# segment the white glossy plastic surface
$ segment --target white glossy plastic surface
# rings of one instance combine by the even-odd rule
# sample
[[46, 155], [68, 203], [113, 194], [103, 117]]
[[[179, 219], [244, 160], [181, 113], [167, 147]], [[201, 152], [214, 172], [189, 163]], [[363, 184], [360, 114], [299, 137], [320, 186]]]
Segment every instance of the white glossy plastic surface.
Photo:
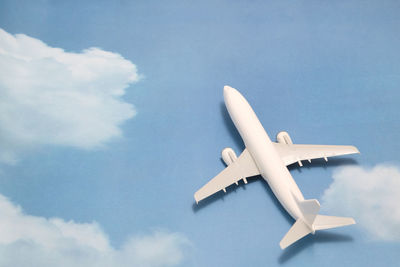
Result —
[[297, 162], [302, 166], [301, 160], [310, 160], [316, 158], [323, 158], [360, 152], [353, 146], [296, 145], [292, 143], [290, 136], [285, 131], [278, 134], [278, 143], [272, 142], [246, 99], [235, 89], [225, 85], [224, 90], [225, 103], [231, 118], [245, 143], [246, 148], [236, 160], [236, 154], [230, 149], [224, 150], [222, 154], [224, 160], [228, 167], [197, 191], [194, 196], [197, 202], [221, 190], [226, 191], [227, 187], [241, 179], [260, 174], [264, 178], [283, 207], [296, 221], [295, 225], [288, 232], [280, 244], [282, 249], [288, 246], [309, 233], [313, 233], [317, 230], [342, 226], [355, 223], [352, 218], [329, 217], [330, 216], [318, 217], [319, 205], [318, 200], [305, 200], [299, 188], [288, 170], [287, 165]]

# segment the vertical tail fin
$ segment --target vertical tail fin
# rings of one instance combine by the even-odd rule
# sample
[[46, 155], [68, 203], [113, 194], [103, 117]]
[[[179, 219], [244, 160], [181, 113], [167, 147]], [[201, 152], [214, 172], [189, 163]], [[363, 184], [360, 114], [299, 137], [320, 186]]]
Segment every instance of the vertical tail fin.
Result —
[[306, 223], [311, 227], [320, 209], [320, 204], [317, 199], [301, 200], [299, 200], [293, 193], [293, 196], [301, 211], [304, 217], [305, 223]]
[[311, 199], [309, 200], [298, 201], [298, 204], [301, 211], [304, 217], [306, 223], [311, 227], [314, 221], [315, 220], [320, 209], [320, 205], [317, 199]]

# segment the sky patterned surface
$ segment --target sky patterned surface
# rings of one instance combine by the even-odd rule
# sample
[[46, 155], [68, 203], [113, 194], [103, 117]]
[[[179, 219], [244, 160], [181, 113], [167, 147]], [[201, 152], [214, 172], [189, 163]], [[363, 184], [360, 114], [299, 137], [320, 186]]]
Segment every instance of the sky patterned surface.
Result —
[[[400, 3], [396, 1], [158, 1], [122, 1], [0, 1], [0, 266], [263, 266], [397, 266], [400, 259], [400, 161], [399, 152], [400, 108]], [[355, 217], [357, 225], [319, 232], [282, 251], [278, 243], [294, 222], [281, 207], [265, 182], [259, 178], [228, 188], [227, 195], [221, 192], [196, 206], [193, 193], [225, 167], [219, 157], [223, 147], [232, 147], [238, 154], [245, 148], [223, 104], [223, 88], [226, 84], [238, 89], [249, 101], [272, 140], [280, 130], [288, 131], [294, 143], [356, 145], [362, 154], [304, 164], [302, 168], [291, 166], [290, 171], [306, 198], [320, 199], [322, 214]]]

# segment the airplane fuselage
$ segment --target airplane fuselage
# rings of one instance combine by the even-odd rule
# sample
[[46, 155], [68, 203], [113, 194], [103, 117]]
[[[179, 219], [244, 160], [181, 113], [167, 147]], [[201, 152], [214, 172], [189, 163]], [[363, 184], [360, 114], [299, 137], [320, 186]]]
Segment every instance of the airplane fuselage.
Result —
[[257, 166], [261, 175], [266, 181], [281, 204], [292, 217], [296, 220], [303, 216], [293, 195], [299, 200], [305, 200], [301, 192], [286, 166], [276, 150], [268, 135], [251, 107], [243, 96], [235, 90], [228, 88], [224, 88], [224, 99], [230, 116], [241, 136], [246, 146]]

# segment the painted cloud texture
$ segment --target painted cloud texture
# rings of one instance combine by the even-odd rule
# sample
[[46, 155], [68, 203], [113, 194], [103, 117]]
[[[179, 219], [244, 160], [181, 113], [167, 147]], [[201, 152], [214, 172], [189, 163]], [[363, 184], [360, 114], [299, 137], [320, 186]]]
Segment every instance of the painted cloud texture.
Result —
[[149, 234], [130, 238], [119, 248], [112, 247], [107, 236], [96, 222], [90, 223], [77, 223], [73, 221], [65, 221], [59, 218], [48, 218], [27, 215], [17, 206], [0, 194], [0, 266], [13, 266], [26, 267], [30, 266], [89, 267], [106, 267], [110, 266], [121, 267], [133, 266], [150, 267], [173, 266], [181, 263], [184, 258], [184, 251], [190, 247], [189, 241], [182, 234], [156, 230]]
[[[12, 35], [0, 29], [0, 163], [15, 164], [20, 154], [39, 146], [52, 145], [91, 149], [102, 145], [112, 138], [122, 136], [120, 125], [135, 115], [134, 106], [122, 99], [127, 87], [139, 79], [135, 65], [118, 54], [95, 48], [90, 48], [79, 53], [66, 52], [62, 49], [51, 47], [39, 40], [22, 34]], [[191, 244], [183, 234], [160, 230], [155, 230], [148, 234], [130, 237], [120, 247], [113, 247], [98, 223], [79, 223], [58, 218], [47, 218], [25, 214], [21, 208], [0, 194], [0, 266], [43, 266], [122, 267], [133, 266], [150, 267], [175, 266], [182, 263], [185, 251]]]
[[12, 35], [0, 29], [0, 148], [0, 162], [11, 164], [17, 162], [19, 153], [43, 145], [56, 145], [69, 146], [88, 149], [100, 146], [113, 137], [121, 136], [120, 124], [136, 115], [132, 104], [126, 102], [121, 98], [125, 93], [125, 89], [132, 83], [136, 82], [139, 78], [136, 67], [133, 63], [125, 59], [121, 55], [96, 48], [90, 48], [79, 53], [66, 52], [62, 49], [51, 47], [39, 40], [22, 34]]
[[385, 164], [380, 164], [372, 168], [366, 168], [357, 166], [345, 167], [334, 173], [333, 177], [334, 181], [324, 193], [322, 207], [328, 210], [330, 214], [339, 216], [344, 215], [351, 216], [355, 218], [358, 225], [364, 228], [372, 239], [391, 241], [400, 241], [400, 171], [398, 167]]

